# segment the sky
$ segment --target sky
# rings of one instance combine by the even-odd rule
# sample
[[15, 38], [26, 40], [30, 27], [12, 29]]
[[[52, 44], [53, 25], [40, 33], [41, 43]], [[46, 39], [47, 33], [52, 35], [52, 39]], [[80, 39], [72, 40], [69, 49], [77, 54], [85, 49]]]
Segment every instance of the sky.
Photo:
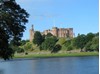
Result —
[[26, 25], [26, 29], [24, 33], [23, 32], [23, 36], [22, 39], [27, 40], [25, 39], [29, 39], [29, 30], [30, 30], [32, 25], [34, 25], [34, 30], [37, 31], [41, 31], [41, 32], [47, 29], [52, 29], [52, 27], [65, 28], [73, 28], [73, 31], [75, 34], [76, 37], [79, 33], [82, 34], [86, 34], [90, 32], [95, 33], [97, 33], [99, 30], [99, 0], [16, 0], [16, 2], [30, 14], [29, 18], [28, 19], [29, 22]]

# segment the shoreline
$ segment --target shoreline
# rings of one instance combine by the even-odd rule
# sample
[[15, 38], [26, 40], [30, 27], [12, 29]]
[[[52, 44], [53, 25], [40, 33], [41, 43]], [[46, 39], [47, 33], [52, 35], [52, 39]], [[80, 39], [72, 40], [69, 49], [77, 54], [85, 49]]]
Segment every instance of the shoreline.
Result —
[[99, 52], [82, 52], [78, 53], [56, 53], [42, 54], [30, 54], [26, 55], [18, 54], [14, 56], [14, 60], [16, 58], [23, 58], [21, 59], [28, 58], [51, 58], [64, 57], [78, 57], [91, 56], [99, 56]]

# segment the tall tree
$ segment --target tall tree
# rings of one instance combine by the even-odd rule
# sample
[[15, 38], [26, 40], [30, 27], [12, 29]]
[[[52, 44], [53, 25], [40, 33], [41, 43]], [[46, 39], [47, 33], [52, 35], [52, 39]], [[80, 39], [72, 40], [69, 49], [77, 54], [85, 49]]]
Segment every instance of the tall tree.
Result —
[[24, 9], [20, 7], [21, 6], [17, 4], [15, 0], [4, 0], [0, 1], [0, 57], [5, 59], [5, 60], [10, 58], [11, 56], [12, 58], [13, 53], [11, 48], [9, 48], [9, 44], [11, 40], [12, 41], [13, 39], [13, 43], [16, 45], [17, 45], [19, 41], [20, 41], [22, 36], [23, 36], [23, 32], [25, 31], [25, 24], [29, 21], [26, 19], [30, 16], [29, 15]]
[[34, 35], [33, 43], [38, 45], [38, 46], [42, 44], [40, 43], [42, 43], [44, 39], [39, 31], [36, 31]]
[[86, 36], [87, 42], [91, 41], [93, 38], [94, 36], [95, 38], [95, 34], [91, 33], [88, 33]]

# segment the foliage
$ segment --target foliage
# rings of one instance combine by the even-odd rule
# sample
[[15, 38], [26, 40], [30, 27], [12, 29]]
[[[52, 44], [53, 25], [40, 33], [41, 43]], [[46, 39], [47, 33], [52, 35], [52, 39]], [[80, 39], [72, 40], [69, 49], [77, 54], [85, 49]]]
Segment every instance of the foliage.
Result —
[[86, 36], [86, 38], [87, 42], [91, 41], [94, 36], [95, 38], [95, 34], [91, 33], [88, 33]]
[[85, 47], [85, 51], [93, 51], [93, 49], [91, 47], [92, 43], [90, 42], [88, 42]]
[[34, 35], [33, 43], [38, 45], [38, 46], [42, 44], [40, 43], [42, 43], [44, 39], [41, 34], [40, 32], [36, 31]]
[[24, 49], [22, 48], [17, 48], [16, 52], [17, 50], [17, 53], [23, 53], [24, 51]]
[[[0, 50], [0, 57], [1, 55], [4, 60], [8, 60], [12, 58], [14, 54], [14, 50], [11, 48], [7, 48], [7, 51], [6, 49]], [[6, 56], [5, 57], [5, 55], [6, 55]]]
[[29, 43], [29, 40], [21, 40], [20, 42], [21, 46], [25, 45], [28, 41]]
[[56, 37], [49, 37], [47, 38], [46, 38], [44, 42], [41, 44], [40, 49], [43, 50], [48, 50], [46, 49], [52, 50], [58, 40]]
[[56, 44], [58, 45], [55, 45], [51, 52], [51, 53], [55, 53], [59, 51], [59, 49], [60, 51], [62, 46], [60, 44]]
[[21, 38], [25, 29], [25, 25], [28, 21], [27, 19], [29, 15], [25, 10], [20, 7], [21, 6], [17, 4], [15, 0], [11, 0], [7, 1], [2, 0], [0, 3], [0, 9], [1, 7], [0, 14], [0, 57], [5, 59], [5, 60], [10, 58], [10, 55], [12, 58], [13, 53], [13, 49], [11, 48], [9, 48], [9, 44], [11, 40], [13, 40], [15, 45], [17, 45], [17, 44]]
[[78, 48], [81, 48], [81, 52], [82, 50], [86, 44], [86, 37], [83, 33], [82, 35], [78, 35], [75, 39], [74, 45]]
[[85, 49], [87, 51], [99, 51], [99, 36], [95, 36], [92, 40], [93, 41], [90, 41], [86, 44]]
[[66, 42], [66, 38], [59, 38], [58, 42], [57, 43], [57, 44], [61, 44], [62, 45]]
[[99, 36], [99, 32], [98, 31], [95, 35], [95, 36]]
[[92, 39], [92, 43], [91, 48], [95, 50], [95, 51], [99, 51], [99, 36], [97, 36]]
[[71, 46], [71, 40], [67, 40], [64, 44], [67, 48], [70, 44]]
[[32, 44], [33, 43], [27, 42], [24, 46], [25, 51], [32, 50], [33, 49]]
[[75, 39], [74, 37], [73, 39], [67, 40], [66, 41], [64, 44], [64, 46], [67, 48], [65, 49], [69, 51], [74, 49], [75, 48], [77, 47], [74, 45]]
[[[40, 47], [40, 50], [45, 50], [43, 51], [47, 50], [50, 50], [52, 52], [50, 53], [55, 53], [59, 51], [59, 50], [65, 50], [69, 51], [80, 48], [76, 46], [78, 45], [75, 45], [76, 40], [78, 37], [78, 36], [72, 39], [68, 39], [64, 38], [64, 43], [61, 42], [63, 42], [63, 38], [58, 38], [54, 36], [47, 37], [44, 35], [42, 36], [44, 40], [41, 45], [40, 44], [37, 48], [37, 45], [36, 45], [31, 42], [26, 42], [26, 44], [24, 45], [19, 46], [25, 50], [25, 52], [29, 51], [33, 51], [33, 50], [35, 51], [34, 52], [39, 50]], [[84, 36], [84, 34], [81, 38], [85, 38], [84, 37], [86, 38], [86, 43], [83, 48], [85, 51], [99, 51], [99, 36], [94, 34], [96, 36], [92, 37], [94, 38], [90, 37], [91, 38], [93, 39], [91, 41], [90, 39], [87, 43], [87, 39], [88, 35], [87, 37], [88, 33], [87, 35]], [[16, 47], [12, 49], [18, 50], [16, 48], [18, 47]], [[80, 34], [79, 36], [81, 36]], [[80, 39], [80, 37], [78, 38]], [[61, 45], [61, 49], [60, 48]], [[35, 50], [33, 49], [37, 49]], [[20, 49], [19, 50], [20, 52]]]
[[67, 51], [73, 50], [73, 47], [71, 45], [67, 47]]

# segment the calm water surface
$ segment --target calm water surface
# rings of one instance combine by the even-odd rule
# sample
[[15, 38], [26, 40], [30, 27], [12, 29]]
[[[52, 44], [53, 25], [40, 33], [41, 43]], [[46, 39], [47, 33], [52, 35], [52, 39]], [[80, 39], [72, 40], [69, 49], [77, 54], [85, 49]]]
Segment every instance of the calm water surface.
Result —
[[46, 58], [38, 59], [40, 58], [36, 59], [26, 59], [22, 60], [18, 59], [7, 61], [0, 60], [0, 74], [99, 74], [99, 57], [97, 56], [94, 56], [90, 57], [71, 57], [55, 58]]

